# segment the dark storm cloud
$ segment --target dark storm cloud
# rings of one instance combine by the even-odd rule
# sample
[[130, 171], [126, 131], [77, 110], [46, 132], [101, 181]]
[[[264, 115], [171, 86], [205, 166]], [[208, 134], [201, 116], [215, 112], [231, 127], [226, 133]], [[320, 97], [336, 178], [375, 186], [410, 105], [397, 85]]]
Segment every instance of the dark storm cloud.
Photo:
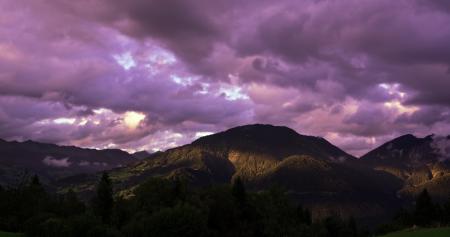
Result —
[[[450, 48], [447, 43], [450, 36], [449, 16], [428, 11], [421, 11], [420, 4], [413, 1], [342, 1], [338, 3], [333, 1], [305, 1], [301, 2], [281, 1], [276, 4], [269, 4], [265, 1], [248, 1], [244, 4], [233, 1], [191, 1], [187, 0], [165, 1], [119, 1], [108, 2], [109, 12], [103, 13], [102, 21], [136, 37], [152, 37], [158, 39], [185, 61], [194, 72], [219, 75], [216, 79], [223, 80], [230, 71], [240, 73], [242, 69], [225, 67], [207, 68], [215, 64], [210, 57], [217, 49], [216, 45], [226, 45], [235, 51], [235, 59], [263, 55], [275, 57], [275, 62], [281, 60], [292, 67], [284, 69], [272, 68], [268, 65], [257, 73], [249, 74], [257, 77], [249, 80], [264, 80], [284, 86], [309, 85], [314, 88], [315, 81], [331, 76], [345, 87], [344, 93], [356, 96], [366, 96], [367, 92], [375, 88], [377, 83], [388, 82], [399, 82], [407, 84], [415, 80], [405, 75], [411, 72], [410, 63], [419, 66], [441, 64], [448, 66], [450, 58]], [[425, 91], [416, 95], [418, 101], [426, 100], [429, 94]], [[444, 93], [432, 93], [442, 99], [447, 99]], [[297, 67], [306, 63], [310, 65], [307, 69], [302, 70]], [[427, 80], [442, 81], [442, 77], [432, 77]], [[438, 1], [433, 1], [432, 5], [446, 5]], [[82, 1], [75, 6], [84, 10]], [[393, 63], [400, 68], [391, 68]], [[107, 4], [100, 0], [98, 4]], [[423, 77], [416, 80], [423, 81]]]
[[[2, 16], [2, 26], [0, 30], [0, 92], [2, 100], [1, 113], [1, 137], [13, 139], [34, 139], [50, 142], [75, 142], [87, 146], [105, 143], [123, 144], [152, 134], [159, 130], [171, 129], [186, 121], [196, 124], [238, 123], [245, 120], [248, 102], [242, 101], [230, 101], [223, 97], [214, 95], [218, 91], [211, 91], [211, 94], [199, 93], [202, 87], [177, 85], [170, 77], [174, 73], [187, 78], [180, 64], [166, 66], [153, 62], [152, 67], [165, 67], [157, 70], [157, 74], [153, 75], [148, 67], [148, 56], [161, 53], [157, 50], [149, 49], [143, 44], [129, 40], [109, 29], [85, 22], [73, 15], [51, 13], [57, 6], [49, 6], [37, 1], [28, 8], [18, 3], [2, 3], [3, 9], [9, 10], [9, 14]], [[130, 132], [119, 126], [122, 119], [113, 113], [121, 114], [127, 111], [138, 111], [147, 115], [145, 128]], [[113, 57], [131, 50], [139, 65], [126, 71]], [[93, 109], [106, 108], [112, 111], [107, 113], [109, 118], [94, 114]], [[25, 17], [37, 18], [33, 21], [22, 21], [24, 16], [23, 9], [27, 9]], [[95, 124], [90, 120], [100, 120], [101, 124]], [[81, 118], [89, 120], [83, 122]], [[77, 126], [80, 121], [83, 125]]]
[[220, 32], [217, 28], [214, 18], [205, 11], [198, 7], [201, 3], [205, 8], [211, 5], [210, 1], [193, 1], [175, 0], [171, 1], [157, 0], [147, 1], [134, 0], [130, 1], [115, 1], [117, 13], [126, 12], [127, 19], [133, 26], [131, 30], [126, 28], [122, 29], [127, 32], [138, 37], [144, 37], [153, 36], [161, 39], [176, 53], [186, 60], [190, 60], [197, 61], [207, 55], [211, 50], [213, 41], [219, 37]]
[[[29, 137], [58, 142], [76, 141], [84, 146], [120, 144], [127, 148], [144, 146], [146, 140], [157, 143], [157, 138], [172, 146], [176, 139], [186, 142], [195, 137], [196, 132], [211, 132], [248, 122], [266, 122], [292, 126], [301, 132], [333, 138], [352, 151], [360, 152], [375, 144], [366, 142], [366, 137], [388, 138], [403, 132], [410, 133], [448, 127], [450, 75], [450, 14], [448, 0], [389, 1], [385, 0], [304, 1], [172, 0], [106, 0], [54, 1], [37, 0], [28, 3], [7, 0], [0, 2], [3, 13], [0, 18], [0, 93], [2, 130], [0, 136], [21, 138]], [[146, 114], [139, 130], [129, 131], [121, 126], [127, 110]], [[73, 118], [85, 125], [56, 124], [52, 121], [62, 117]], [[94, 113], [99, 107], [108, 110], [104, 114]]]
[[434, 10], [448, 12], [450, 12], [450, 2], [445, 0], [418, 0], [419, 3], [429, 7]]
[[400, 124], [403, 123], [407, 123], [422, 124], [426, 126], [430, 126], [438, 122], [444, 121], [449, 123], [450, 119], [450, 110], [447, 108], [433, 106], [431, 107], [423, 107], [419, 110], [409, 115], [405, 114], [401, 116], [398, 117], [396, 123]]
[[[260, 54], [272, 54], [295, 64], [294, 68], [285, 73], [284, 80], [275, 80], [282, 85], [302, 84], [313, 85], [314, 81], [331, 76], [346, 88], [344, 92], [360, 98], [372, 99], [366, 95], [380, 83], [399, 83], [416, 91], [415, 100], [433, 104], [448, 101], [448, 94], [440, 89], [448, 87], [449, 77], [445, 72], [450, 60], [450, 48], [448, 42], [450, 31], [449, 16], [427, 12], [417, 12], [412, 2], [402, 1], [395, 2], [379, 1], [342, 1], [338, 3], [319, 2], [325, 6], [315, 13], [303, 13], [301, 7], [281, 10], [266, 20], [261, 22], [256, 33], [243, 41], [245, 45], [236, 48], [249, 55]], [[299, 73], [297, 68], [299, 64], [303, 66], [308, 65], [316, 65], [306, 72]], [[258, 61], [256, 65], [260, 70], [262, 64]], [[426, 87], [416, 85], [426, 83]], [[308, 74], [316, 76], [309, 78]], [[440, 69], [440, 64], [445, 70]], [[271, 73], [266, 70], [266, 74]]]
[[[63, 9], [70, 13], [84, 16], [98, 21], [111, 27], [115, 28], [128, 35], [143, 40], [150, 38], [158, 40], [163, 45], [169, 48], [182, 60], [188, 63], [192, 70], [198, 72], [206, 72], [213, 73], [213, 71], [205, 68], [205, 61], [212, 53], [215, 49], [216, 43], [226, 42], [230, 35], [233, 27], [230, 23], [232, 19], [237, 17], [235, 9], [243, 8], [251, 2], [245, 3], [235, 0], [206, 1], [208, 0], [173, 0], [169, 1], [159, 0], [144, 1], [140, 0], [123, 1], [117, 0], [109, 1], [99, 0], [94, 3], [86, 1], [79, 1], [75, 2], [67, 1], [63, 3], [59, 3]], [[88, 8], [92, 10], [85, 10]]]
[[393, 125], [389, 121], [392, 116], [389, 111], [384, 110], [382, 107], [370, 106], [360, 106], [356, 112], [344, 120], [344, 123], [349, 124], [350, 126], [342, 129], [342, 132], [347, 132], [352, 134], [356, 134], [362, 136], [367, 136], [369, 137], [382, 135], [388, 133], [392, 129]]

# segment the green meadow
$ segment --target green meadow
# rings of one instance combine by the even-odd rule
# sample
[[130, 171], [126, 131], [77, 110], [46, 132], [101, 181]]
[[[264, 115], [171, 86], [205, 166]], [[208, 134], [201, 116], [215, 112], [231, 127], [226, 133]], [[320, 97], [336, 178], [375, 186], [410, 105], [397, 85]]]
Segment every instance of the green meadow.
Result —
[[392, 233], [382, 236], [383, 237], [450, 237], [450, 227], [445, 227], [447, 228], [440, 228], [426, 229], [410, 230], [406, 230]]
[[4, 232], [0, 231], [0, 237], [20, 237], [24, 236], [22, 234], [14, 233]]

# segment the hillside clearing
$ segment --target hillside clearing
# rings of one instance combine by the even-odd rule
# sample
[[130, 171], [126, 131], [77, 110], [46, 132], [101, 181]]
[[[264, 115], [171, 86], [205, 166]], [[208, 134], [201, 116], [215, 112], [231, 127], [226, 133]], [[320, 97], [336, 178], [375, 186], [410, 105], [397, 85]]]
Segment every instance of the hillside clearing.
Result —
[[449, 237], [450, 235], [450, 227], [445, 227], [447, 228], [439, 228], [427, 229], [411, 230], [407, 230], [391, 233], [380, 237]]

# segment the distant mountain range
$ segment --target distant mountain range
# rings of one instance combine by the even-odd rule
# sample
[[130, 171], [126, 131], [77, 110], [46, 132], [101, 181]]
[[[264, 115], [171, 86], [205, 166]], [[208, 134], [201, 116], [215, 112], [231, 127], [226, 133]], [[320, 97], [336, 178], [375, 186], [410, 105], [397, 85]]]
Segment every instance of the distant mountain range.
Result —
[[436, 137], [432, 135], [422, 138], [418, 138], [409, 134], [397, 138], [384, 144], [361, 157], [360, 161], [373, 169], [383, 171], [391, 174], [402, 180], [403, 184], [402, 189], [397, 193], [404, 198], [412, 198], [425, 188], [433, 195], [435, 199], [444, 200], [450, 197], [450, 136], [444, 137]]
[[[343, 215], [351, 215], [370, 221], [390, 214], [400, 206], [408, 203], [413, 196], [426, 187], [435, 198], [442, 199], [450, 197], [450, 137], [433, 137], [417, 138], [412, 135], [402, 136], [386, 143], [358, 159], [352, 156], [320, 137], [301, 135], [289, 128], [269, 125], [256, 124], [237, 127], [215, 134], [200, 138], [192, 143], [165, 151], [152, 154], [142, 152], [131, 154], [117, 150], [93, 150], [29, 142], [20, 143], [0, 141], [0, 162], [4, 167], [25, 168], [33, 172], [39, 172], [53, 181], [52, 185], [61, 188], [74, 187], [78, 192], [89, 194], [93, 189], [98, 176], [90, 174], [103, 170], [109, 170], [117, 190], [123, 195], [131, 195], [132, 189], [149, 177], [180, 178], [187, 180], [194, 185], [227, 184], [237, 177], [241, 177], [249, 189], [259, 190], [276, 185], [285, 189], [296, 200], [312, 209], [317, 216], [323, 216], [335, 211]], [[5, 171], [0, 176], [5, 176]]]
[[37, 174], [47, 183], [62, 178], [82, 173], [95, 173], [101, 171], [124, 166], [138, 160], [126, 152], [116, 149], [111, 149], [101, 150], [80, 148], [72, 146], [61, 146], [31, 141], [19, 142], [14, 141], [10, 142], [0, 139], [0, 184], [6, 185], [20, 182], [23, 176], [29, 174]]

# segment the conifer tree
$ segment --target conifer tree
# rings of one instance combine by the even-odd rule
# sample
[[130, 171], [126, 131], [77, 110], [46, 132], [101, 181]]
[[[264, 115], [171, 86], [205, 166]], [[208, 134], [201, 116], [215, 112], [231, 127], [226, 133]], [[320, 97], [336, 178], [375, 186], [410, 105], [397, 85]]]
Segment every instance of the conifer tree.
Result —
[[114, 204], [113, 195], [112, 184], [110, 179], [108, 173], [104, 172], [98, 184], [96, 192], [96, 196], [94, 197], [93, 204], [94, 213], [101, 217], [103, 222], [105, 223], [109, 223], [111, 219], [112, 209]]
[[444, 218], [444, 222], [448, 225], [450, 224], [450, 197], [444, 205], [443, 208]]
[[243, 183], [240, 177], [237, 177], [234, 181], [232, 187], [232, 194], [236, 200], [239, 204], [243, 204], [246, 202], [247, 196], [245, 188]]
[[85, 210], [85, 206], [83, 202], [80, 201], [77, 196], [73, 189], [69, 189], [69, 191], [64, 195], [62, 204], [63, 210], [64, 215], [69, 216], [73, 216], [78, 214], [82, 214]]
[[312, 224], [312, 220], [311, 213], [308, 209], [304, 208], [300, 205], [298, 205], [296, 210], [297, 216], [297, 217], [302, 224], [310, 225]]
[[428, 225], [436, 218], [435, 213], [435, 208], [433, 204], [430, 196], [427, 190], [428, 189], [424, 189], [419, 195], [416, 200], [416, 204], [414, 214], [415, 224], [425, 226], [423, 225]]

